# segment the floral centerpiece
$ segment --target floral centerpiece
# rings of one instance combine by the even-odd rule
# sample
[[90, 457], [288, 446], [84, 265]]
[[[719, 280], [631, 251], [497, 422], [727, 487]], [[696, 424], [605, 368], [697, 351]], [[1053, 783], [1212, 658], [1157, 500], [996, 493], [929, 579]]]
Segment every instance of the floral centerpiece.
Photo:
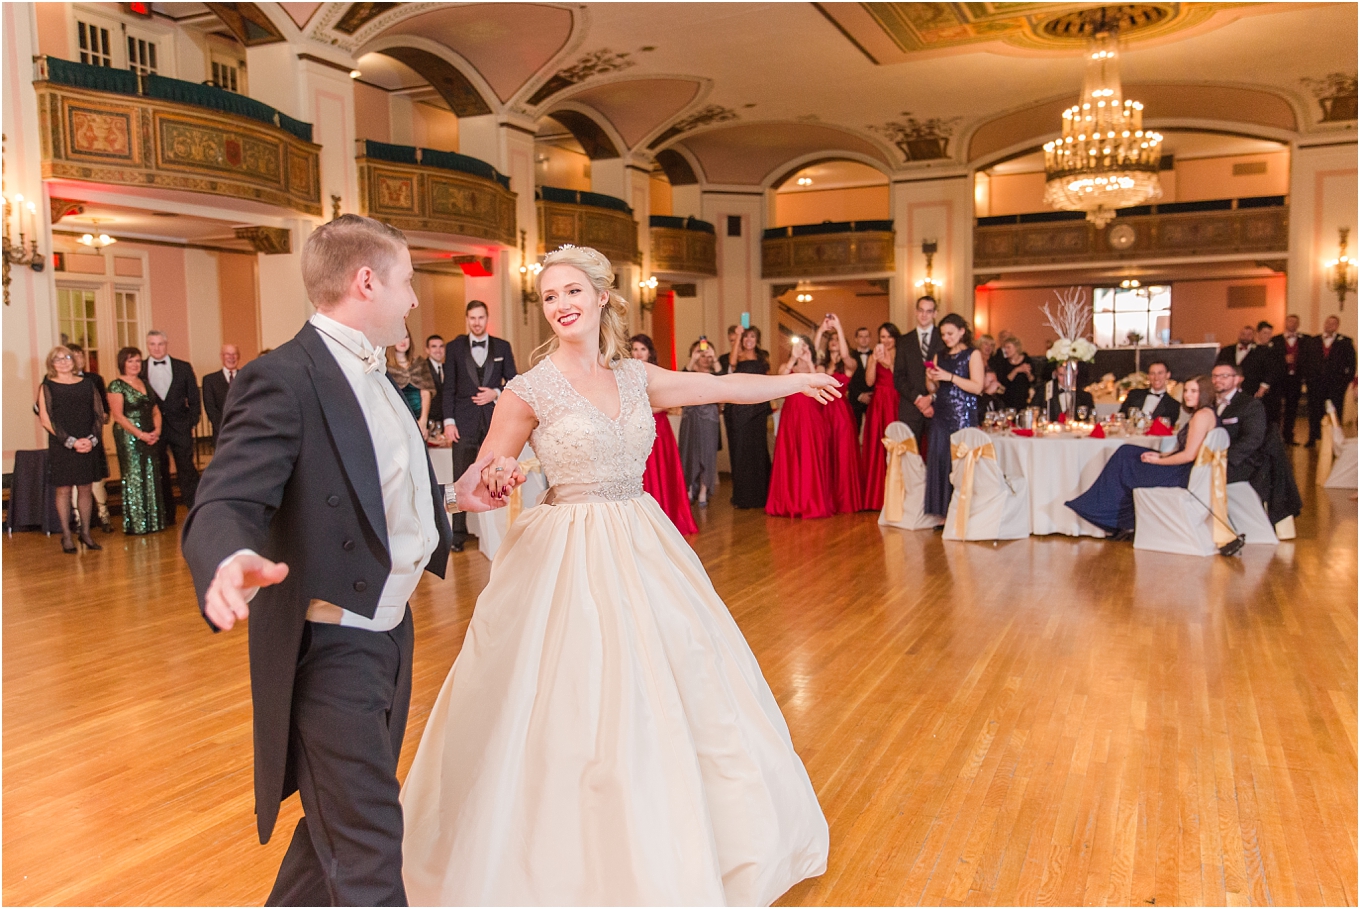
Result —
[[1058, 305], [1055, 313], [1046, 302], [1041, 308], [1046, 324], [1057, 333], [1058, 338], [1047, 351], [1047, 359], [1060, 364], [1058, 371], [1060, 390], [1068, 392], [1068, 420], [1075, 420], [1078, 367], [1080, 362], [1093, 362], [1098, 347], [1086, 336], [1091, 324], [1092, 312], [1083, 289], [1072, 287], [1065, 291], [1055, 291]]

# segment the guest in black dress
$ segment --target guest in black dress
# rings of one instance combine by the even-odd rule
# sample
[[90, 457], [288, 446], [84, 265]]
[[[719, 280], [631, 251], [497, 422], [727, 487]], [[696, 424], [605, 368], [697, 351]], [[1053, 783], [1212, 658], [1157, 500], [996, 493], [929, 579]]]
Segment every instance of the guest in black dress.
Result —
[[47, 375], [43, 382], [39, 403], [40, 422], [49, 434], [48, 467], [62, 527], [62, 550], [68, 554], [78, 551], [71, 535], [72, 490], [75, 489], [80, 517], [79, 540], [90, 550], [102, 549], [89, 534], [90, 520], [94, 508], [91, 485], [107, 476], [107, 462], [98, 454], [103, 451], [98, 445], [104, 424], [104, 410], [97, 388], [89, 378], [76, 372], [74, 355], [64, 346], [56, 346], [48, 355], [46, 361]]
[[1117, 449], [1091, 488], [1065, 505], [1115, 539], [1132, 539], [1135, 523], [1133, 490], [1137, 488], [1187, 486], [1192, 468], [1205, 438], [1219, 421], [1215, 412], [1216, 394], [1208, 376], [1198, 376], [1186, 381], [1183, 392], [1183, 407], [1191, 413], [1191, 419], [1179, 430], [1176, 450], [1166, 454], [1130, 444]]
[[[733, 485], [732, 504], [738, 508], [764, 508], [767, 500], [771, 467], [766, 424], [772, 411], [769, 402], [751, 405], [726, 405], [731, 415], [730, 456]], [[770, 372], [768, 359], [760, 349], [760, 330], [752, 326], [742, 332], [729, 357], [728, 373], [766, 374]]]
[[[99, 395], [105, 416], [105, 426], [109, 421], [109, 406], [107, 390], [104, 380], [97, 370], [91, 368], [83, 348], [78, 344], [67, 344], [74, 358], [76, 373], [88, 377], [94, 384]], [[107, 492], [104, 478], [91, 483], [91, 489], [100, 525], [105, 533], [112, 533], [113, 529], [107, 503]], [[100, 440], [95, 447], [95, 453], [107, 465], [107, 455], [101, 434]]]
[[1035, 383], [1034, 365], [1025, 354], [1021, 340], [1017, 337], [1012, 336], [1003, 343], [1001, 350], [1001, 362], [997, 371], [997, 377], [1003, 388], [1003, 399], [1007, 408], [1023, 409], [1029, 405], [1031, 388]]
[[950, 479], [952, 464], [950, 438], [955, 431], [979, 425], [978, 404], [983, 388], [985, 367], [981, 353], [973, 347], [970, 326], [960, 315], [951, 312], [939, 324], [940, 337], [946, 352], [937, 356], [934, 366], [927, 366], [927, 382], [933, 396], [929, 443], [927, 447], [926, 480], [924, 511], [928, 514], [945, 517], [953, 489]]

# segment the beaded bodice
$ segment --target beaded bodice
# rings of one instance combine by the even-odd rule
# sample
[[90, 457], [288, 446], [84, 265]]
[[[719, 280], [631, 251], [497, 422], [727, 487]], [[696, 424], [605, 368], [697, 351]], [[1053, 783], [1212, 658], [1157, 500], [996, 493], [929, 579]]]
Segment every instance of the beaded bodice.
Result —
[[505, 386], [532, 407], [538, 422], [531, 435], [531, 445], [552, 487], [588, 487], [591, 495], [610, 500], [630, 499], [643, 494], [642, 476], [655, 439], [655, 424], [647, 393], [647, 377], [644, 363], [632, 359], [621, 362], [612, 371], [618, 386], [620, 409], [617, 418], [612, 420], [573, 387], [548, 357], [527, 372], [517, 376]]

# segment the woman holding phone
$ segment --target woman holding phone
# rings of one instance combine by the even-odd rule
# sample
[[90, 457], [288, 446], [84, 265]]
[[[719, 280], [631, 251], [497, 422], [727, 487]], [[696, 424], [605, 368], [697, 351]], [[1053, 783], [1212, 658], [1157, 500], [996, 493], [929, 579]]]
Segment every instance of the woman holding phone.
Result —
[[865, 417], [860, 459], [861, 471], [864, 483], [861, 509], [878, 511], [882, 509], [886, 472], [886, 451], [882, 443], [886, 426], [898, 419], [899, 394], [894, 386], [893, 365], [896, 354], [896, 344], [901, 332], [893, 322], [884, 322], [879, 329], [879, 342], [866, 368], [866, 381], [874, 393]]
[[949, 477], [952, 465], [950, 437], [954, 432], [967, 427], [975, 427], [979, 424], [978, 403], [983, 389], [985, 368], [982, 353], [972, 346], [971, 327], [961, 316], [951, 313], [941, 320], [939, 327], [940, 337], [947, 350], [934, 362], [927, 364], [927, 384], [934, 397], [933, 413], [927, 450], [927, 471], [924, 510], [926, 514], [946, 516], [952, 490]]

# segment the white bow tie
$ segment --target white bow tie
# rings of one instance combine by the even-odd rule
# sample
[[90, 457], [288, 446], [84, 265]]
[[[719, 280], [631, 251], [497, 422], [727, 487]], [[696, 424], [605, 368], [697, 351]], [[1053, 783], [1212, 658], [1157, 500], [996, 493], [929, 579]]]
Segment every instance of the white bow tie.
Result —
[[380, 372], [385, 374], [386, 370], [385, 348], [380, 347], [374, 349], [367, 354], [359, 353], [360, 358], [363, 362], [365, 374], [371, 374], [375, 372]]

